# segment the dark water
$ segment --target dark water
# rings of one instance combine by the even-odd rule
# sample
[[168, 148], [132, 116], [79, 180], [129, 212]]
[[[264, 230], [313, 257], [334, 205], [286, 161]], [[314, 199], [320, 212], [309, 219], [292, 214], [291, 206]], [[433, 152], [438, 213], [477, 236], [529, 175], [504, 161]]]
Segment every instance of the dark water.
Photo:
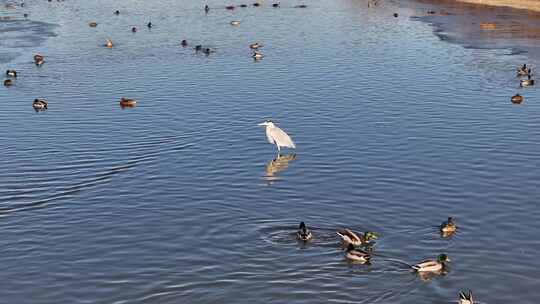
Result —
[[[45, 36], [53, 26], [54, 36], [27, 46], [0, 50], [17, 54], [0, 68], [20, 71], [13, 87], [0, 89], [0, 303], [453, 303], [460, 289], [472, 289], [480, 303], [537, 303], [540, 296], [538, 218], [540, 163], [540, 95], [535, 87], [519, 90], [514, 73], [518, 63], [539, 64], [525, 54], [508, 56], [508, 49], [473, 49], [439, 40], [428, 24], [408, 18], [416, 13], [392, 3], [368, 8], [366, 1], [308, 1], [308, 9], [293, 9], [299, 2], [282, 1], [279, 10], [265, 5], [226, 11], [224, 1], [209, 2], [212, 9], [206, 17], [199, 1], [70, 1], [60, 2], [30, 1], [9, 14], [30, 13], [30, 22], [40, 22]], [[337, 227], [376, 231], [380, 235], [371, 266], [347, 264], [333, 232]], [[258, 123], [271, 116], [297, 143], [296, 154], [277, 158]], [[448, 275], [424, 281], [396, 260], [412, 263], [444, 252], [452, 258]], [[293, 231], [301, 219], [314, 228], [315, 240], [306, 247], [296, 242]], [[451, 239], [440, 238], [437, 225], [450, 215], [455, 217], [460, 230]], [[208, 57], [178, 45], [182, 39], [217, 49]], [[247, 45], [257, 41], [263, 43], [265, 59], [254, 63]], [[49, 100], [49, 110], [36, 114], [30, 105], [36, 96]], [[117, 101], [123, 96], [139, 100], [137, 108], [121, 109]], [[44, 53], [47, 62], [39, 69], [31, 62], [33, 53]], [[522, 105], [510, 104], [510, 96], [519, 91], [526, 97]], [[116, 43], [112, 50], [101, 46], [109, 37]], [[233, 18], [243, 21], [239, 28], [228, 25]], [[156, 25], [149, 31], [144, 25], [150, 20]], [[87, 27], [95, 19], [98, 28]], [[134, 35], [129, 28], [140, 27]]]

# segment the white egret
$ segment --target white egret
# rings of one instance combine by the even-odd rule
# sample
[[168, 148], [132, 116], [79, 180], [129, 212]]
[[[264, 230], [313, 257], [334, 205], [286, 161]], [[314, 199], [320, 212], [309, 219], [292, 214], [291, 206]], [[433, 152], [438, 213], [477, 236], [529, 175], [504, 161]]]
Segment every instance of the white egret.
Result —
[[281, 150], [281, 147], [291, 148], [295, 149], [296, 148], [294, 143], [288, 134], [278, 127], [270, 120], [266, 120], [266, 121], [257, 125], [266, 127], [266, 135], [267, 139], [270, 144], [274, 144], [277, 146], [278, 154]]

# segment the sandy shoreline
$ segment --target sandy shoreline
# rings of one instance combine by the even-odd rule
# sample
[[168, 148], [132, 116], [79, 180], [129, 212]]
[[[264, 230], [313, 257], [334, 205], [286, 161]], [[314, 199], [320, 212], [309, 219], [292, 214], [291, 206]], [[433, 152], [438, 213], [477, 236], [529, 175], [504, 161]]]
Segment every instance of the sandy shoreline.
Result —
[[540, 1], [536, 0], [456, 0], [460, 2], [475, 4], [492, 6], [507, 7], [518, 9], [530, 10], [531, 11], [540, 12]]

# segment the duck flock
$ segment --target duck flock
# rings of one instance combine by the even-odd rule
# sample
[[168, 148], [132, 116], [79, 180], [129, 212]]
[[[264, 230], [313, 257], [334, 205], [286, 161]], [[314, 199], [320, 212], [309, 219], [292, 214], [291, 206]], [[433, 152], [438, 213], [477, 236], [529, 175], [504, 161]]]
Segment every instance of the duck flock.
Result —
[[[534, 79], [532, 79], [532, 69], [525, 64], [523, 64], [523, 65], [517, 68], [517, 77], [520, 78], [520, 88], [532, 86], [536, 83]], [[511, 97], [512, 104], [513, 103], [518, 104], [522, 103], [524, 99], [523, 96], [518, 93], [517, 94]]]
[[[377, 234], [371, 231], [367, 231], [363, 233], [359, 233], [348, 229], [343, 229], [336, 232], [341, 241], [342, 246], [345, 250], [345, 258], [353, 263], [362, 264], [369, 264], [373, 255], [373, 250], [375, 242], [378, 238]], [[451, 261], [447, 254], [442, 253], [434, 259], [427, 260], [412, 264], [404, 263], [413, 271], [417, 272], [421, 278], [429, 279], [431, 277], [445, 274], [447, 271], [447, 263]], [[299, 241], [307, 243], [312, 241], [317, 238], [317, 235], [309, 229], [304, 222], [301, 222], [295, 235]], [[441, 237], [446, 238], [452, 236], [457, 230], [457, 226], [453, 218], [451, 216], [439, 226]], [[474, 304], [472, 291], [460, 291], [458, 302], [460, 304]]]
[[[264, 56], [260, 49], [263, 47], [263, 44], [257, 42], [247, 45], [252, 51], [252, 58], [256, 61], [261, 60]], [[3, 83], [5, 87], [11, 87], [17, 77], [17, 71], [13, 69], [8, 69], [5, 74], [6, 78]], [[47, 102], [43, 99], [36, 98], [33, 103], [33, 107], [36, 112], [46, 110], [47, 108]], [[127, 107], [135, 107], [137, 103], [137, 100], [121, 97], [119, 103], [122, 108]], [[203, 45], [198, 44], [193, 47], [196, 53], [200, 52], [207, 55], [215, 52], [214, 48], [207, 47], [203, 47]], [[39, 67], [45, 63], [45, 56], [41, 54], [35, 54], [33, 57], [35, 65]], [[247, 8], [249, 4], [241, 4], [239, 5], [229, 5], [225, 6], [225, 10], [234, 10], [238, 7], [243, 8]], [[17, 6], [24, 7], [25, 3], [23, 2], [19, 4], [11, 3], [6, 4], [6, 8], [14, 8]], [[113, 41], [110, 38], [105, 41], [104, 47], [110, 48], [114, 47]], [[190, 44], [185, 39], [180, 42], [181, 47], [187, 48]], [[233, 20], [229, 23], [233, 26], [239, 26], [242, 22], [239, 20]], [[94, 28], [98, 26], [97, 21], [90, 21], [87, 26]], [[272, 8], [280, 8], [280, 2], [270, 4]], [[261, 2], [256, 2], [250, 5], [257, 8], [262, 6]], [[208, 14], [211, 9], [209, 5], [205, 5], [203, 9]], [[303, 4], [295, 5], [294, 8], [307, 8], [307, 5]], [[138, 27], [132, 27], [131, 30], [134, 34], [138, 31]], [[152, 22], [148, 22], [146, 25], [149, 29], [153, 27]], [[112, 13], [117, 16], [121, 14], [119, 10], [117, 10]], [[24, 18], [28, 18], [28, 14], [24, 14]], [[61, 2], [65, 0], [57, 0], [57, 2]], [[48, 2], [52, 2], [52, 0], [47, 0]]]

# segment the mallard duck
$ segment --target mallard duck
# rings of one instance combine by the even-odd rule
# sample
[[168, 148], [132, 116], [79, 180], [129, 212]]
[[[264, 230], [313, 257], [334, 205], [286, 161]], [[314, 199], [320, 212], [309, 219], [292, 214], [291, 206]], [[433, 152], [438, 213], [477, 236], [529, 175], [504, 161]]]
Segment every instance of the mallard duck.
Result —
[[247, 4], [241, 4], [240, 7], [245, 8], [247, 7]]
[[114, 13], [115, 15], [119, 15], [120, 13], [119, 9], [118, 11], [117, 9]]
[[347, 248], [347, 250], [345, 254], [346, 258], [351, 261], [363, 264], [369, 262], [371, 258], [370, 254], [362, 250], [356, 249], [353, 244], [349, 244]]
[[364, 245], [377, 238], [376, 234], [370, 231], [365, 232], [364, 235], [359, 235], [349, 229], [344, 229], [337, 232], [337, 234], [342, 238], [342, 242], [346, 245], [351, 244], [355, 246], [359, 246]]
[[122, 107], [132, 107], [136, 106], [137, 102], [136, 100], [122, 97], [120, 101], [121, 108]]
[[242, 22], [238, 20], [234, 20], [230, 22], [231, 25], [236, 26], [240, 25], [241, 23]]
[[98, 23], [97, 25], [97, 22], [89, 22], [89, 26], [92, 27], [97, 27]]
[[398, 13], [394, 13], [393, 16], [396, 18], [399, 16]]
[[522, 103], [524, 98], [519, 94], [517, 94], [511, 97], [512, 104], [513, 103], [518, 104]]
[[3, 85], [4, 83], [4, 86], [8, 87], [12, 85], [13, 83], [11, 79], [5, 79]]
[[107, 39], [106, 42], [105, 46], [108, 48], [112, 48], [113, 47], [113, 43], [111, 39]]
[[472, 291], [469, 291], [467, 295], [465, 292], [461, 291], [459, 295], [459, 299], [458, 304], [474, 304], [474, 301]]
[[517, 69], [517, 75], [518, 77], [522, 76], [526, 76], [531, 75], [531, 71], [532, 72], [530, 68], [527, 68], [526, 64], [524, 64], [524, 65], [518, 68]]
[[260, 5], [260, 3], [253, 3], [254, 8], [255, 7], [259, 7]]
[[206, 13], [208, 13], [210, 9], [208, 5], [205, 5], [204, 9]]
[[229, 10], [234, 10], [235, 8], [235, 6], [234, 5], [233, 5], [226, 6], [226, 9]]
[[37, 66], [41, 66], [44, 62], [44, 56], [39, 54], [34, 55], [34, 61]]
[[521, 79], [520, 82], [520, 87], [523, 87], [530, 86], [534, 85], [535, 81], [532, 79], [531, 78], [531, 74], [530, 76], [529, 74], [527, 79]]
[[419, 272], [437, 272], [443, 270], [445, 267], [445, 263], [450, 262], [450, 261], [449, 257], [445, 254], [440, 254], [437, 259], [438, 260], [427, 260], [411, 266], [411, 268]]
[[263, 47], [263, 45], [257, 42], [258, 43], [253, 43], [249, 45], [250, 49], [258, 49], [262, 47]]
[[312, 235], [311, 231], [308, 230], [304, 222], [301, 222], [298, 229], [297, 233], [297, 237], [299, 240], [306, 241], [310, 240], [312, 237]]
[[271, 7], [277, 8], [281, 5], [279, 3], [275, 3], [271, 5], [273, 6]]
[[131, 31], [134, 33], [137, 32], [137, 28], [136, 27], [132, 27]]
[[196, 45], [195, 48], [196, 53], [197, 52], [202, 50], [202, 45]]
[[188, 46], [187, 40], [182, 40], [181, 42], [181, 46], [186, 47]]
[[33, 101], [33, 105], [32, 105], [34, 109], [39, 110], [47, 109], [47, 105], [48, 105], [46, 101], [42, 99], [37, 99], [37, 98]]
[[6, 72], [6, 76], [11, 77], [15, 77], [16, 79], [17, 75], [17, 71], [15, 70], [7, 70]]
[[148, 22], [147, 26], [148, 28], [152, 28], [153, 26], [152, 22]]
[[204, 54], [209, 55], [214, 52], [216, 51], [210, 48], [204, 48], [203, 51]]
[[448, 220], [443, 222], [440, 226], [440, 231], [444, 233], [448, 233], [455, 232], [457, 227], [456, 226], [454, 222], [452, 217], [448, 217]]
[[263, 54], [257, 51], [254, 51], [252, 57], [257, 60], [262, 59], [264, 57]]

